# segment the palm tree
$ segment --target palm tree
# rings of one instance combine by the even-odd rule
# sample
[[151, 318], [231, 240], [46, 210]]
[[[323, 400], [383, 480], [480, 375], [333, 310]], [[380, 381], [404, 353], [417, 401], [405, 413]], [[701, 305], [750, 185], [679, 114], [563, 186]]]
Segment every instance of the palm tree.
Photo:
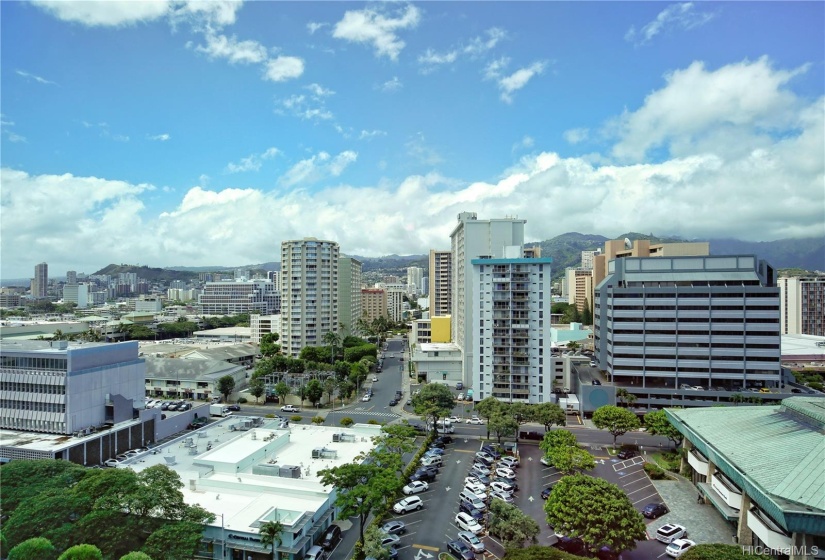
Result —
[[623, 406], [630, 395], [626, 388], [620, 388], [616, 390], [616, 397]]
[[323, 337], [323, 341], [328, 344], [329, 344], [330, 348], [331, 363], [334, 364], [335, 360], [335, 355], [334, 350], [337, 345], [341, 344], [341, 339], [340, 335], [336, 332], [332, 331], [328, 331]]
[[263, 546], [272, 546], [273, 559], [280, 560], [280, 552], [276, 550], [276, 547], [280, 547], [282, 543], [282, 535], [284, 528], [283, 524], [278, 520], [274, 521], [269, 521], [261, 525], [259, 529], [260, 540]]
[[61, 329], [56, 329], [53, 333], [52, 340], [63, 340], [67, 338], [66, 336]]

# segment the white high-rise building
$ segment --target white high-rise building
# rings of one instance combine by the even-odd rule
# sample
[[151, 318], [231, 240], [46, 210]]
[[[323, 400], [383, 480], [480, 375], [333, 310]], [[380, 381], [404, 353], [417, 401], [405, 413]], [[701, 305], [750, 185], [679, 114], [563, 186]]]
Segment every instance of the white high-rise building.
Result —
[[416, 266], [407, 267], [407, 292], [413, 295], [418, 295], [423, 293], [423, 277], [424, 269]]
[[358, 331], [358, 322], [362, 317], [363, 312], [362, 307], [361, 285], [362, 281], [362, 263], [356, 259], [344, 256], [339, 258], [338, 275], [339, 273], [338, 284], [339, 322], [343, 325], [344, 332], [340, 335], [352, 334]]
[[70, 271], [67, 271], [66, 280], [66, 284], [77, 284], [77, 272], [72, 270], [68, 270]]
[[801, 334], [825, 337], [825, 276], [812, 276], [810, 277], [781, 277], [778, 281], [780, 292], [781, 334]]
[[506, 250], [506, 258], [480, 258], [472, 260], [474, 282], [472, 344], [474, 350], [471, 363], [473, 399], [478, 401], [490, 396], [506, 402], [541, 403], [551, 401], [553, 379], [551, 353], [551, 258], [521, 258], [521, 246]]
[[82, 309], [89, 306], [90, 284], [75, 284], [67, 284], [63, 286], [63, 299], [64, 303], [75, 303], [77, 307]]
[[207, 282], [198, 296], [198, 302], [204, 315], [219, 315], [249, 313], [259, 313], [267, 315], [280, 312], [280, 295], [276, 292], [272, 283], [267, 280], [255, 280], [253, 281], [241, 281]]
[[588, 251], [581, 251], [581, 268], [583, 269], [592, 270], [594, 267], [594, 262], [595, 256], [601, 254], [601, 248], [597, 248], [599, 249]]
[[[250, 314], [250, 325], [251, 341], [255, 344], [260, 344], [262, 336], [274, 333], [281, 335], [281, 314], [270, 315]], [[280, 338], [278, 344], [281, 344]]]
[[473, 296], [474, 290], [472, 261], [482, 257], [503, 256], [505, 247], [519, 246], [523, 252], [525, 220], [513, 218], [478, 220], [476, 213], [462, 212], [457, 217], [458, 223], [451, 234], [452, 272], [452, 305], [451, 322], [454, 341], [463, 352], [463, 377], [465, 385], [470, 385], [473, 379], [472, 368], [475, 353], [472, 341], [474, 327]]
[[281, 268], [282, 350], [291, 357], [297, 357], [304, 346], [319, 346], [325, 344], [323, 340], [326, 333], [339, 331], [338, 285], [339, 243], [314, 238], [305, 238], [301, 240], [283, 241], [281, 248]]

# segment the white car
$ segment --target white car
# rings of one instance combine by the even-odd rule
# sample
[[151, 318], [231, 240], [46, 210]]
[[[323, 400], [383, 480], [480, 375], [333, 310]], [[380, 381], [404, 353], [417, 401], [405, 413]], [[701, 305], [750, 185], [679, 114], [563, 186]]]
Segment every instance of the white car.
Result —
[[488, 468], [484, 465], [480, 463], [475, 463], [472, 468], [471, 470], [474, 470], [479, 473], [488, 477], [491, 473], [490, 469]]
[[116, 459], [109, 459], [104, 462], [104, 466], [111, 467], [117, 467], [122, 463]]
[[471, 483], [465, 483], [465, 490], [469, 490], [472, 493], [478, 496], [483, 496], [487, 493], [487, 489], [483, 484], [477, 483], [469, 482]]
[[668, 544], [679, 539], [683, 539], [687, 537], [687, 529], [681, 525], [668, 523], [660, 527], [657, 531], [655, 537], [659, 541]]
[[540, 463], [545, 466], [551, 466], [551, 464], [549, 460], [544, 456], [542, 456], [540, 460]]
[[497, 476], [512, 480], [516, 478], [516, 473], [512, 469], [504, 467], [496, 468], [495, 472]]
[[515, 489], [512, 485], [499, 481], [493, 481], [490, 485], [491, 490], [498, 492], [504, 493], [510, 495], [512, 495]]
[[410, 495], [420, 493], [426, 491], [428, 488], [428, 483], [423, 481], [413, 481], [403, 487], [402, 492], [406, 495]]
[[510, 504], [514, 503], [514, 499], [511, 494], [500, 491], [492, 491], [490, 494], [491, 498], [498, 499]]
[[512, 469], [519, 467], [520, 463], [519, 459], [513, 456], [507, 456], [499, 459], [499, 465], [505, 467]]
[[394, 504], [393, 511], [398, 514], [407, 513], [411, 511], [415, 511], [420, 509], [423, 507], [423, 503], [420, 497], [416, 496], [411, 496], [406, 498], [405, 498]]
[[459, 393], [456, 398], [459, 401], [464, 401], [464, 393]]
[[463, 531], [468, 531], [476, 535], [480, 534], [483, 530], [483, 528], [473, 517], [466, 513], [460, 511], [455, 518], [455, 524]]
[[448, 418], [449, 421], [456, 424], [461, 423], [461, 419], [459, 417], [455, 416], [452, 416]]
[[368, 394], [367, 394], [362, 397], [362, 402], [369, 402], [371, 398]]
[[299, 408], [293, 405], [285, 405], [280, 408], [281, 411], [288, 412], [299, 412]]
[[474, 416], [466, 420], [466, 424], [482, 425], [483, 421], [478, 417]]
[[676, 558], [680, 557], [686, 551], [696, 545], [696, 542], [686, 539], [677, 539], [668, 545], [665, 550], [666, 554], [671, 557]]
[[485, 487], [485, 494], [486, 492], [486, 485], [478, 478], [474, 476], [467, 476], [464, 480], [465, 486], [472, 484], [473, 485], [480, 485]]
[[487, 453], [482, 451], [480, 451], [475, 453], [475, 457], [484, 461], [488, 464], [492, 464], [495, 460], [494, 457]]

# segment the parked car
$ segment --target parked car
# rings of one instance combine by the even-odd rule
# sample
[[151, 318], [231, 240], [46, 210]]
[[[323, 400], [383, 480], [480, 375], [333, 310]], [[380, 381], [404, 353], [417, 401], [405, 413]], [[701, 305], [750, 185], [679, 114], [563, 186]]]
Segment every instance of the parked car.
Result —
[[467, 531], [462, 531], [458, 533], [458, 539], [462, 541], [468, 545], [473, 552], [483, 554], [485, 551], [485, 545], [476, 535], [471, 532]]
[[470, 482], [465, 484], [465, 489], [469, 491], [478, 496], [484, 496], [487, 492], [486, 486], [479, 483]]
[[491, 490], [496, 491], [503, 492], [509, 494], [515, 493], [515, 487], [507, 483], [499, 481], [495, 481], [490, 484]]
[[668, 544], [678, 539], [682, 539], [687, 537], [687, 529], [681, 525], [668, 523], [658, 528], [655, 536], [658, 541]]
[[385, 534], [381, 539], [381, 545], [386, 547], [389, 546], [394, 546], [398, 544], [400, 540], [400, 536], [393, 534]]
[[322, 538], [321, 542], [321, 546], [328, 551], [334, 549], [337, 544], [342, 538], [342, 532], [340, 526], [333, 524], [327, 529]]
[[453, 438], [447, 435], [443, 435], [438, 437], [434, 440], [434, 444], [435, 443], [449, 444], [453, 442]]
[[465, 485], [469, 482], [481, 484], [487, 486], [492, 482], [488, 476], [477, 474], [475, 475], [469, 475], [464, 479]]
[[496, 475], [503, 478], [508, 479], [516, 479], [516, 473], [512, 469], [504, 467], [500, 467], [495, 470]]
[[[230, 411], [241, 411], [241, 409], [240, 405], [236, 404], [232, 405], [228, 405], [226, 408]], [[185, 406], [187, 405], [183, 405], [181, 406]]]
[[280, 410], [284, 412], [299, 412], [299, 408], [293, 405], [288, 404], [281, 407]]
[[549, 498], [549, 497], [552, 492], [553, 487], [551, 486], [547, 486], [549, 487], [544, 488], [541, 493], [541, 498], [545, 500]]
[[423, 506], [423, 502], [419, 496], [409, 496], [395, 503], [393, 507], [393, 512], [400, 514], [412, 511], [420, 510]]
[[435, 455], [442, 456], [445, 452], [443, 448], [433, 447], [429, 449], [426, 451], [425, 456], [431, 455]]
[[586, 547], [583, 541], [578, 538], [562, 536], [558, 540], [554, 546], [566, 552], [576, 555], [581, 555], [586, 553]]
[[519, 459], [513, 456], [507, 456], [499, 459], [499, 465], [505, 467], [512, 469], [519, 467], [520, 463]]
[[389, 402], [388, 406], [392, 407], [397, 405], [399, 402], [399, 400], [395, 398], [390, 401]]
[[472, 468], [470, 472], [471, 475], [479, 474], [489, 476], [491, 473], [490, 469], [484, 465], [479, 463], [475, 463]]
[[638, 455], [638, 454], [635, 450], [629, 449], [623, 449], [617, 454], [617, 458], [624, 460], [629, 459]]
[[502, 482], [511, 485], [516, 491], [519, 489], [519, 485], [515, 479], [509, 479], [501, 477], [494, 477], [492, 482]]
[[620, 552], [615, 551], [608, 546], [603, 546], [596, 551], [596, 555], [595, 557], [599, 560], [621, 560], [621, 556]]
[[384, 533], [391, 535], [402, 535], [407, 532], [406, 528], [405, 523], [399, 520], [393, 520], [384, 524], [381, 528]]
[[473, 417], [467, 419], [466, 422], [468, 424], [479, 425], [483, 425], [483, 421], [478, 417], [477, 416], [473, 416]]
[[642, 513], [645, 518], [655, 519], [669, 512], [667, 508], [663, 503], [651, 503], [646, 505], [643, 509]]
[[511, 494], [500, 491], [490, 491], [490, 497], [494, 499], [498, 499], [505, 502], [511, 504], [515, 502]]
[[406, 495], [410, 495], [419, 493], [423, 492], [427, 490], [429, 486], [427, 482], [422, 481], [418, 480], [419, 481], [412, 481], [406, 485], [402, 488], [402, 492]]
[[591, 360], [590, 363], [590, 367], [597, 367], [597, 364], [595, 360]]
[[361, 398], [362, 402], [369, 402], [371, 399], [371, 395], [367, 394], [366, 394]]
[[472, 506], [472, 504], [466, 501], [462, 501], [459, 507], [459, 511], [469, 514], [473, 518], [480, 522], [484, 519], [484, 512]]
[[464, 388], [464, 386], [462, 382], [457, 382], [455, 387], [457, 391], [458, 390], [463, 390]]
[[373, 383], [378, 382], [378, 377], [373, 375], [372, 380]]
[[480, 451], [484, 452], [488, 454], [497, 460], [497, 459], [501, 458], [501, 449], [492, 445], [483, 445]]
[[677, 539], [669, 544], [666, 548], [665, 551], [666, 554], [671, 557], [676, 558], [680, 557], [686, 551], [696, 545], [696, 542], [686, 539]]
[[593, 378], [595, 379], [592, 379], [592, 385], [602, 385], [601, 381], [597, 379]]
[[471, 550], [467, 544], [459, 540], [448, 542], [447, 547], [449, 553], [458, 560], [475, 560], [475, 553]]
[[495, 461], [494, 457], [484, 451], [480, 451], [475, 454], [475, 460], [481, 460], [485, 464], [489, 466], [491, 464]]
[[459, 417], [455, 416], [451, 416], [447, 419], [451, 422], [455, 424], [461, 423], [461, 419]]
[[540, 459], [540, 463], [545, 466], [551, 466], [551, 464], [547, 457], [543, 456]]
[[305, 556], [304, 555], [304, 560], [326, 560], [327, 556], [326, 551], [320, 546], [315, 545], [310, 548]]
[[483, 527], [470, 515], [464, 512], [459, 512], [455, 518], [455, 524], [462, 530], [471, 532], [476, 535], [480, 534], [483, 530]]
[[459, 393], [456, 398], [456, 400], [460, 401], [464, 401], [464, 393]]

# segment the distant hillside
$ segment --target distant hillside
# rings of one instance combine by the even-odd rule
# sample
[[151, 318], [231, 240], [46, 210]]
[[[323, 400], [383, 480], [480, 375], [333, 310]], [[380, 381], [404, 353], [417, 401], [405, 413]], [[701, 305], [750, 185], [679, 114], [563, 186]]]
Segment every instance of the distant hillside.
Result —
[[92, 275], [116, 275], [120, 273], [137, 273], [138, 278], [145, 279], [154, 282], [168, 282], [174, 280], [189, 281], [198, 278], [198, 272], [179, 271], [161, 268], [153, 268], [146, 266], [141, 266], [122, 264], [119, 265], [111, 264], [96, 272]]
[[362, 262], [362, 272], [369, 272], [377, 270], [381, 270], [393, 274], [403, 272], [406, 278], [406, 268], [414, 266], [422, 267], [427, 271], [429, 255], [413, 255], [401, 256], [393, 254], [393, 255], [378, 257], [365, 257], [353, 255], [354, 258]]
[[760, 259], [764, 259], [775, 268], [798, 268], [813, 271], [825, 271], [825, 238], [803, 238], [801, 239], [786, 239], [764, 242], [749, 242], [732, 239], [710, 239], [710, 252], [714, 255], [745, 254], [754, 254]]
[[239, 269], [255, 271], [278, 271], [281, 267], [281, 262], [274, 262], [237, 266], [210, 266], [196, 267], [176, 266], [168, 267], [169, 270], [192, 272], [198, 273], [203, 272], [222, 272], [238, 270]]

